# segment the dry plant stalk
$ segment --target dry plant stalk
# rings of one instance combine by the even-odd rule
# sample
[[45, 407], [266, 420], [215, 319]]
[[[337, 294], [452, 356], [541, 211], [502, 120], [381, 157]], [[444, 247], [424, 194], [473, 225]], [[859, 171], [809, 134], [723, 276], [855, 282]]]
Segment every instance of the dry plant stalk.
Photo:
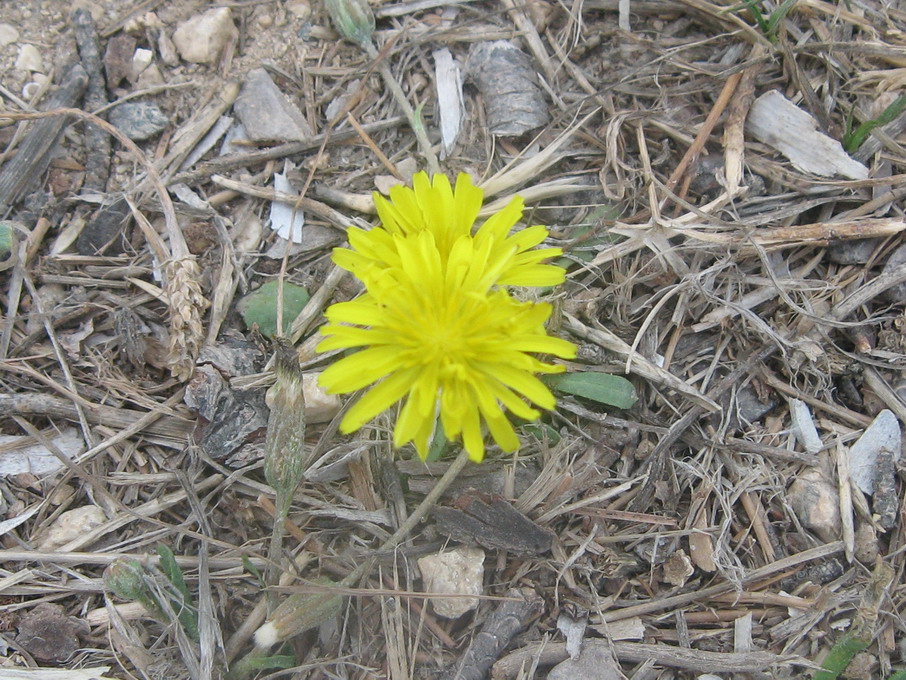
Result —
[[40, 113], [28, 114], [0, 111], [0, 117], [15, 120], [39, 119], [54, 116], [73, 116], [99, 127], [117, 139], [124, 147], [130, 151], [147, 172], [148, 181], [153, 186], [162, 206], [169, 248], [155, 231], [139, 220], [143, 233], [153, 241], [150, 245], [161, 259], [166, 282], [167, 301], [170, 321], [170, 333], [168, 363], [171, 373], [182, 382], [191, 377], [203, 337], [201, 314], [207, 303], [201, 292], [199, 267], [186, 242], [178, 223], [171, 198], [158, 172], [138, 146], [115, 127], [97, 116], [76, 108], [62, 108]]

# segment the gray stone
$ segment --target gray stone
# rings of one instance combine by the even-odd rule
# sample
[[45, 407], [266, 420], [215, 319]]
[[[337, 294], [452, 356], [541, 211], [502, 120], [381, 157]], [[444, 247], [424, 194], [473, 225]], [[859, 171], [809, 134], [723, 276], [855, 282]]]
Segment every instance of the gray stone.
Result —
[[871, 424], [849, 450], [850, 477], [865, 494], [870, 495], [875, 493], [879, 469], [879, 461], [882, 448], [893, 454], [888, 457], [895, 463], [899, 460], [901, 453], [901, 434], [899, 421], [892, 411], [886, 409], [881, 411]]
[[310, 127], [301, 112], [283, 92], [282, 94], [265, 69], [254, 69], [248, 74], [241, 91], [234, 105], [234, 109], [250, 140], [255, 141], [303, 141], [310, 138], [313, 134]]
[[109, 121], [128, 137], [134, 141], [142, 141], [150, 138], [162, 132], [170, 123], [169, 119], [156, 105], [144, 102], [128, 102], [114, 108], [109, 115]]

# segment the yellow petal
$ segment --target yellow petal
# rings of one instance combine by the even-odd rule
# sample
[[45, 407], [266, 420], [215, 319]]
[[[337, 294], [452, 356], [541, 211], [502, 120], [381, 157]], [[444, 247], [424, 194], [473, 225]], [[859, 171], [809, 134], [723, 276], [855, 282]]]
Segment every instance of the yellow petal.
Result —
[[399, 367], [398, 357], [399, 353], [398, 348], [381, 346], [366, 349], [347, 356], [327, 368], [319, 377], [319, 383], [330, 393], [336, 394], [347, 393], [360, 389], [381, 379]]
[[342, 433], [347, 434], [356, 430], [380, 413], [389, 408], [401, 399], [409, 389], [416, 374], [416, 369], [408, 369], [396, 373], [388, 377], [365, 394], [347, 413], [341, 422], [340, 429]]

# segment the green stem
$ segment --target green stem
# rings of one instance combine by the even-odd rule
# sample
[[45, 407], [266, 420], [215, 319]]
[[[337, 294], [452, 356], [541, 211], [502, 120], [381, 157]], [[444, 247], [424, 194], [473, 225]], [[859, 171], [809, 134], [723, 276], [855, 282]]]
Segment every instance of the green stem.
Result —
[[419, 113], [413, 109], [401, 87], [392, 73], [389, 67], [383, 60], [379, 60], [379, 53], [370, 40], [361, 45], [370, 59], [378, 61], [378, 69], [396, 102], [408, 119], [422, 154], [427, 162], [429, 175], [440, 174], [439, 162], [427, 135]]

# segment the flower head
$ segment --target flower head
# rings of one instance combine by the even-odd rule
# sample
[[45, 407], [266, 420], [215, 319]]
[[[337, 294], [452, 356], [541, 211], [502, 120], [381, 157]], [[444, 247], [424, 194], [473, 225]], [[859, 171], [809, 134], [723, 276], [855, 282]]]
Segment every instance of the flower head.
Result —
[[360, 278], [368, 291], [356, 300], [332, 305], [325, 313], [330, 323], [320, 331], [326, 336], [317, 350], [365, 348], [338, 361], [322, 373], [320, 382], [330, 393], [348, 393], [376, 383], [349, 411], [340, 425], [343, 432], [355, 431], [379, 413], [405, 398], [393, 435], [396, 447], [412, 441], [424, 458], [438, 417], [448, 437], [460, 437], [472, 460], [480, 461], [484, 455], [483, 422], [502, 449], [513, 452], [520, 444], [504, 409], [528, 420], [539, 418], [538, 408], [553, 409], [555, 397], [534, 374], [562, 372], [563, 367], [541, 361], [531, 354], [542, 353], [565, 358], [575, 357], [575, 345], [547, 335], [544, 326], [552, 311], [549, 304], [517, 301], [502, 285], [515, 281], [531, 286], [544, 286], [564, 280], [563, 269], [539, 263], [560, 249], [530, 250], [548, 235], [544, 227], [531, 227], [512, 235], [508, 232], [522, 214], [522, 201], [515, 200], [472, 233], [483, 195], [461, 174], [454, 193], [445, 177], [436, 175], [432, 184], [422, 172], [414, 178], [414, 188], [391, 191], [391, 203], [376, 197], [383, 225], [368, 232], [350, 230], [350, 250], [336, 249], [333, 260]]

